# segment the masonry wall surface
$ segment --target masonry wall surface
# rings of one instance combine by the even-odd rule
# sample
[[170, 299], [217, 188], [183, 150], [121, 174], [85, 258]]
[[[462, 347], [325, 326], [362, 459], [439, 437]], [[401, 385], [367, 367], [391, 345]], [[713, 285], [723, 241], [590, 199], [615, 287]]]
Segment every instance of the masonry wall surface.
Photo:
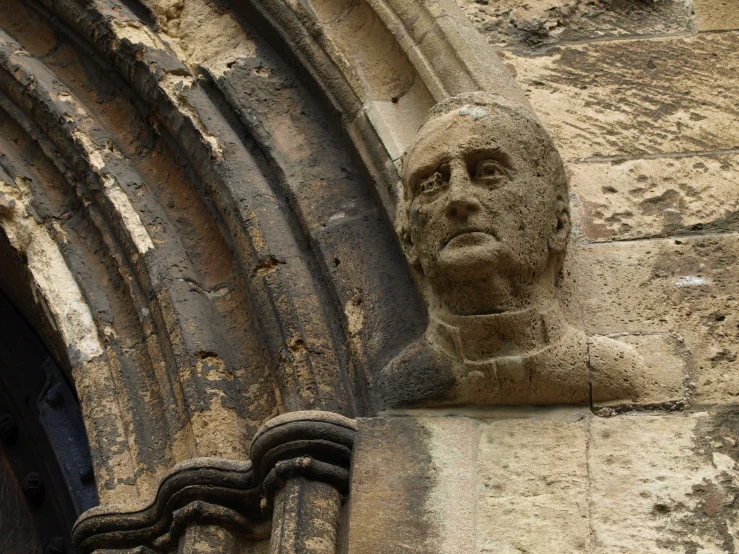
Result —
[[[339, 412], [357, 421], [349, 499], [342, 509], [337, 552], [368, 553], [730, 553], [739, 550], [739, 40], [739, 5], [733, 0], [456, 0], [267, 1], [253, 0], [7, 0], [0, 4], [0, 284], [36, 328], [77, 389], [90, 442], [102, 513], [121, 518], [140, 542], [161, 552], [286, 553], [270, 543], [269, 502], [261, 503], [248, 460], [251, 438], [264, 422], [288, 411]], [[422, 333], [428, 318], [393, 228], [403, 154], [432, 106], [451, 95], [490, 90], [533, 109], [555, 141], [570, 177], [573, 232], [559, 288], [572, 326], [630, 344], [669, 392], [671, 401], [638, 407], [472, 408], [375, 412], [366, 396], [368, 384], [391, 358]], [[198, 503], [221, 481], [202, 478], [221, 471], [237, 486], [252, 485], [247, 523], [229, 513], [226, 524], [187, 519], [176, 527], [171, 510], [156, 503], [163, 484], [185, 475]], [[283, 528], [298, 529], [300, 513], [281, 507]]]
[[[626, 342], [644, 357], [655, 376], [683, 391], [683, 404], [623, 412], [595, 406], [590, 409], [472, 409], [389, 412], [362, 423], [355, 470], [351, 531], [360, 552], [370, 552], [380, 542], [386, 552], [504, 553], [533, 552], [633, 553], [682, 552], [736, 552], [739, 547], [739, 440], [737, 421], [739, 374], [737, 370], [737, 202], [739, 192], [739, 110], [736, 78], [739, 74], [739, 5], [725, 2], [537, 2], [458, 0], [460, 7], [500, 55], [557, 143], [569, 172], [575, 227], [563, 277], [573, 291], [574, 316], [590, 335], [606, 335]], [[371, 516], [383, 504], [395, 515], [383, 519]], [[412, 470], [397, 462], [411, 459]]]

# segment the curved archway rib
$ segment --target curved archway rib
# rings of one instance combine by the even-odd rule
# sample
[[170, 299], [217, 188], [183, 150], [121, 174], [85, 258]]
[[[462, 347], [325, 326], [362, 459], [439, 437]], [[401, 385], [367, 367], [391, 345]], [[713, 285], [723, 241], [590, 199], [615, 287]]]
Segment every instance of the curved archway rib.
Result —
[[[450, 15], [453, 4], [372, 0], [318, 0], [300, 3], [242, 0], [222, 4], [249, 41], [218, 54], [216, 64], [183, 55], [182, 45], [146, 15], [147, 2], [59, 0], [9, 0], [18, 19], [0, 17], [0, 106], [54, 172], [33, 177], [29, 185], [7, 184], [28, 215], [43, 201], [54, 209], [38, 219], [90, 313], [87, 335], [100, 349], [82, 361], [65, 350], [91, 430], [102, 430], [92, 448], [118, 457], [96, 461], [102, 479], [101, 501], [132, 502], [152, 497], [166, 468], [196, 455], [243, 459], [252, 433], [276, 412], [315, 409], [351, 415], [365, 414], [363, 385], [403, 346], [422, 331], [426, 315], [392, 230], [400, 157], [433, 103], [450, 94], [487, 87], [525, 103], [500, 64], [482, 64], [476, 38], [466, 45], [468, 26]], [[440, 67], [435, 52], [463, 52], [444, 56]], [[17, 153], [17, 148], [0, 140], [0, 147]], [[296, 79], [294, 64], [305, 79]]]
[[349, 414], [352, 408], [336, 353], [341, 347], [331, 334], [320, 292], [316, 288], [308, 262], [285, 215], [290, 213], [281, 197], [276, 196], [251, 154], [188, 69], [161, 42], [134, 33], [134, 40], [144, 37], [147, 44], [133, 42], [127, 22], [143, 25], [131, 14], [119, 9], [115, 19], [88, 5], [85, 9], [73, 4], [67, 11], [56, 5], [62, 15], [76, 25], [81, 33], [88, 36], [103, 53], [130, 80], [136, 91], [157, 115], [164, 128], [177, 142], [232, 237], [234, 250], [246, 281], [267, 342], [283, 403], [287, 409], [320, 407]]

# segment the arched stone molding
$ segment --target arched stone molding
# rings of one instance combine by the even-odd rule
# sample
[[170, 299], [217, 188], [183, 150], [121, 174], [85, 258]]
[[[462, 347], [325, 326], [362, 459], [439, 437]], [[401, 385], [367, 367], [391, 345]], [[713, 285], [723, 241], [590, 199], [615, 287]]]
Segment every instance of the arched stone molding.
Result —
[[322, 92], [332, 107], [341, 113], [343, 124], [366, 166], [377, 181], [376, 190], [389, 214], [394, 216], [397, 176], [396, 168], [400, 158], [423, 121], [429, 108], [439, 101], [451, 95], [480, 90], [491, 91], [522, 105], [529, 105], [523, 93], [492, 49], [474, 29], [454, 1], [333, 0], [310, 2], [239, 0], [233, 4], [250, 17], [262, 17], [265, 26], [271, 29], [274, 41], [282, 44]]
[[366, 414], [365, 381], [425, 325], [425, 311], [392, 231], [399, 160], [431, 106], [450, 94], [485, 89], [525, 104], [510, 75], [453, 3], [374, 1], [303, 3], [241, 0], [218, 5], [196, 2], [210, 16], [227, 16], [238, 40], [203, 61], [185, 51], [158, 3], [141, 1], [11, 0], [0, 9], [0, 105], [9, 139], [2, 138], [4, 256], [16, 268], [2, 284], [20, 301], [75, 382], [87, 425], [102, 504], [117, 504], [119, 513], [152, 501], [171, 467], [201, 456], [245, 461], [252, 436], [264, 422], [281, 412], [320, 410], [351, 417]]

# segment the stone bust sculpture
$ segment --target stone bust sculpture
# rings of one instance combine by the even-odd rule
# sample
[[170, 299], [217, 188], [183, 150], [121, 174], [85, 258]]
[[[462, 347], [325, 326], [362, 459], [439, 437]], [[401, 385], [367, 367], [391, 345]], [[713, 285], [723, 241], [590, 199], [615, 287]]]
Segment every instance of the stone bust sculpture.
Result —
[[629, 345], [603, 337], [589, 337], [566, 322], [558, 297], [557, 279], [561, 272], [570, 233], [568, 181], [563, 163], [552, 141], [537, 119], [525, 110], [484, 92], [452, 97], [434, 107], [405, 156], [402, 169], [403, 197], [398, 209], [398, 231], [427, 302], [430, 320], [426, 333], [391, 360], [371, 386], [381, 408], [442, 405], [563, 404], [586, 404], [593, 399], [602, 402], [613, 401], [636, 402], [652, 387], [640, 357]]

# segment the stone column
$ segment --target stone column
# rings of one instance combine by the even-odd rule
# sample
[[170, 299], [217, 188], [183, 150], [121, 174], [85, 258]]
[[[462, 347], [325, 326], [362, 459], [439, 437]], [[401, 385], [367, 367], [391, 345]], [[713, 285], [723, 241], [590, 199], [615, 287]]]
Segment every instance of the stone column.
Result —
[[341, 496], [334, 486], [300, 477], [296, 477], [289, 480], [276, 496], [273, 517], [272, 537], [270, 545], [270, 554], [335, 554], [337, 542], [341, 504]]
[[263, 477], [264, 503], [274, 502], [270, 554], [336, 554], [341, 506], [348, 492], [351, 455], [356, 427], [352, 420], [331, 412], [305, 411], [289, 413], [271, 420], [258, 431], [252, 444], [251, 456], [255, 472]]

